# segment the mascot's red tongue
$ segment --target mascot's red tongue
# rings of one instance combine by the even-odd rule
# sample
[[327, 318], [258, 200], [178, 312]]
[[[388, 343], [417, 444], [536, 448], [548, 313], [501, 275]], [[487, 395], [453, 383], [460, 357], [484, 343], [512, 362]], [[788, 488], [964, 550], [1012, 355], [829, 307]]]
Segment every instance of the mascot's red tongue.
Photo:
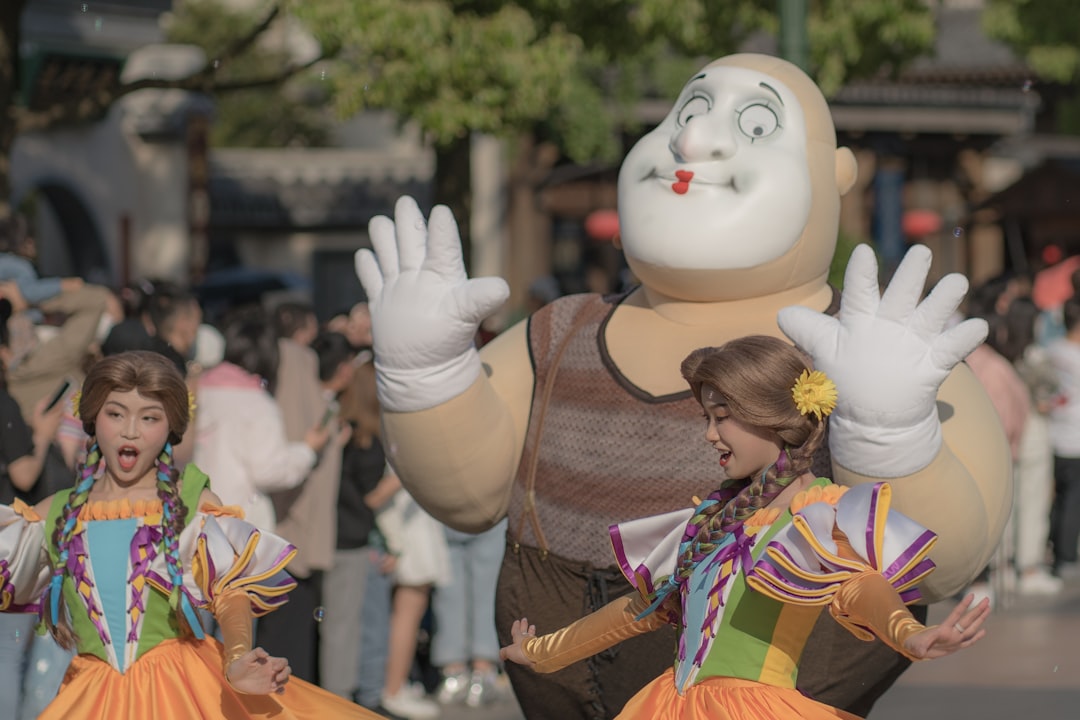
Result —
[[677, 180], [672, 186], [673, 191], [678, 194], [685, 194], [689, 188], [689, 184], [693, 177], [694, 173], [691, 171], [680, 170], [675, 173]]

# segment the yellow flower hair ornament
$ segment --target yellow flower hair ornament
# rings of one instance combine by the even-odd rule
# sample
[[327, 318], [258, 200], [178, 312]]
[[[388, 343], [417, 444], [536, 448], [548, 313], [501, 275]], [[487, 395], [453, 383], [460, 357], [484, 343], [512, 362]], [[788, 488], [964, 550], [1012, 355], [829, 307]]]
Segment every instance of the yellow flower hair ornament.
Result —
[[[80, 418], [79, 409], [82, 392], [80, 390], [73, 394], [72, 398], [73, 416], [77, 418]], [[194, 393], [188, 391], [188, 399], [189, 419], [193, 419], [194, 417], [197, 406]]]
[[818, 420], [829, 415], [836, 406], [837, 396], [837, 390], [835, 384], [828, 378], [824, 372], [816, 370], [812, 371], [804, 370], [792, 388], [792, 394], [796, 407], [802, 415], [813, 413]]

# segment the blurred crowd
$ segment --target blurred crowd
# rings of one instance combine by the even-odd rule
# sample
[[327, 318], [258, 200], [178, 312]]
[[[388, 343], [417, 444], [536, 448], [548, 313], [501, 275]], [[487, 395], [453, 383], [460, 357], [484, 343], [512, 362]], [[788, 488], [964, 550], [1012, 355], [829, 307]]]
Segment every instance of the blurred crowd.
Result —
[[[87, 368], [99, 358], [128, 350], [150, 350], [168, 357], [187, 378], [194, 401], [194, 424], [175, 452], [178, 466], [192, 461], [211, 477], [212, 489], [227, 504], [242, 508], [249, 522], [285, 537], [299, 549], [288, 568], [299, 584], [286, 605], [257, 621], [256, 642], [273, 655], [288, 657], [295, 675], [393, 718], [436, 718], [447, 703], [477, 708], [509, 692], [499, 664], [494, 618], [494, 590], [504, 547], [505, 521], [479, 536], [457, 532], [433, 519], [408, 495], [388, 463], [381, 437], [370, 315], [361, 302], [321, 322], [310, 304], [292, 299], [233, 307], [211, 325], [192, 290], [174, 282], [144, 279], [119, 288], [96, 286], [77, 278], [42, 278], [35, 270], [35, 243], [26, 223], [17, 217], [0, 225], [0, 503], [35, 502], [71, 485], [88, 440], [72, 403]], [[989, 339], [966, 359], [1001, 419], [1015, 469], [1015, 499], [1005, 538], [974, 590], [984, 594], [1053, 595], [1080, 570], [1080, 256], [1063, 260], [1033, 276], [1008, 274], [978, 285], [969, 295], [966, 314], [989, 322]], [[35, 616], [4, 614], [0, 616], [0, 693], [17, 719], [35, 718], [56, 693], [70, 658], [48, 635], [35, 635]], [[529, 290], [530, 312], [562, 293], [553, 277], [539, 278]]]
[[1014, 466], [1014, 505], [1006, 531], [989, 568], [973, 589], [995, 601], [1006, 601], [1014, 592], [1023, 595], [1054, 595], [1062, 591], [1065, 581], [1079, 577], [1078, 546], [1080, 539], [1080, 255], [1060, 261], [1032, 275], [1006, 274], [974, 287], [968, 298], [968, 316], [986, 318], [989, 328], [988, 340], [967, 358], [967, 363], [984, 387], [1002, 423]]
[[[294, 674], [392, 718], [435, 718], [449, 702], [477, 708], [505, 693], [494, 625], [494, 586], [502, 557], [504, 525], [476, 536], [455, 532], [428, 515], [409, 497], [387, 462], [380, 436], [380, 408], [376, 398], [370, 315], [362, 302], [320, 322], [310, 304], [292, 299], [233, 307], [213, 324], [206, 322], [196, 294], [178, 283], [144, 279], [116, 289], [93, 285], [76, 278], [42, 278], [36, 273], [34, 239], [22, 218], [0, 224], [0, 492], [0, 502], [36, 502], [72, 485], [87, 439], [72, 402], [88, 367], [99, 358], [130, 350], [152, 350], [169, 358], [185, 374], [194, 400], [194, 423], [175, 452], [178, 467], [192, 461], [211, 477], [211, 488], [227, 504], [241, 507], [250, 522], [284, 537], [299, 549], [287, 568], [299, 584], [284, 607], [256, 621], [256, 642], [273, 655], [288, 657]], [[71, 657], [47, 635], [36, 635], [34, 615], [0, 614], [0, 694], [13, 718], [34, 718], [55, 695]]]

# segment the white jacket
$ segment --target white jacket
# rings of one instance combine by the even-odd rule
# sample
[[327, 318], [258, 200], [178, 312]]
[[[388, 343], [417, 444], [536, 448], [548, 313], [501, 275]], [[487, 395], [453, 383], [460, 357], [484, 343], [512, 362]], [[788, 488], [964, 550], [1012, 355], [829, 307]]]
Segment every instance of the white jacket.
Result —
[[267, 493], [294, 488], [303, 481], [317, 462], [317, 455], [306, 443], [286, 441], [280, 409], [259, 378], [230, 363], [221, 363], [205, 373], [198, 381], [196, 396], [194, 463], [210, 477], [212, 489], [226, 505], [236, 505], [242, 508], [248, 521], [261, 529], [273, 531], [276, 523], [273, 505]]

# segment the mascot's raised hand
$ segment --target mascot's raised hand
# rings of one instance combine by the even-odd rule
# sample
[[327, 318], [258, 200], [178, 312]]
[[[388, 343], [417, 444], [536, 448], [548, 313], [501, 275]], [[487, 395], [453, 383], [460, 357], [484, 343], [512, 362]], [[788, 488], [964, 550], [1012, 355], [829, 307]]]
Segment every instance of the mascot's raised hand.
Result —
[[403, 197], [396, 202], [394, 221], [380, 215], [369, 222], [369, 234], [374, 251], [362, 249], [356, 253], [356, 272], [367, 294], [372, 323], [379, 400], [385, 409], [396, 412], [410, 412], [434, 407], [464, 392], [481, 374], [481, 362], [473, 341], [480, 322], [495, 312], [509, 297], [509, 286], [500, 278], [468, 279], [464, 265], [458, 228], [450, 210], [444, 206], [435, 206], [427, 223], [413, 198]]
[[988, 331], [986, 321], [971, 318], [951, 327], [949, 322], [969, 287], [966, 278], [958, 274], [946, 275], [920, 303], [932, 259], [927, 247], [915, 246], [906, 254], [884, 293], [879, 293], [877, 261], [869, 245], [857, 246], [847, 266], [839, 315], [833, 317], [798, 306], [781, 309], [777, 323], [790, 338], [812, 356], [815, 366], [828, 374], [838, 386], [837, 408], [830, 419], [830, 448], [834, 462], [857, 473], [877, 477], [901, 477], [923, 469], [936, 457], [942, 445], [942, 432], [936, 404], [938, 390], [953, 368], [984, 340]]

